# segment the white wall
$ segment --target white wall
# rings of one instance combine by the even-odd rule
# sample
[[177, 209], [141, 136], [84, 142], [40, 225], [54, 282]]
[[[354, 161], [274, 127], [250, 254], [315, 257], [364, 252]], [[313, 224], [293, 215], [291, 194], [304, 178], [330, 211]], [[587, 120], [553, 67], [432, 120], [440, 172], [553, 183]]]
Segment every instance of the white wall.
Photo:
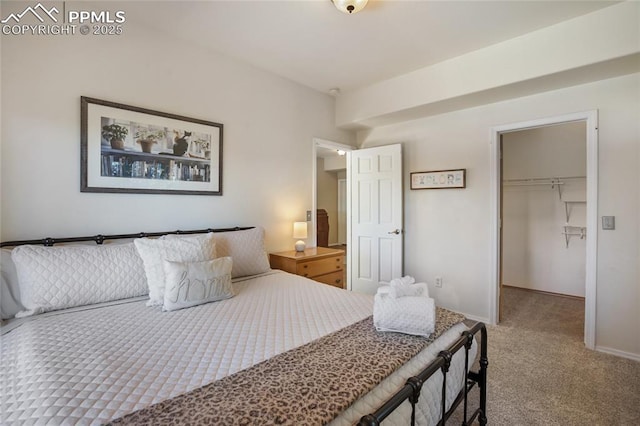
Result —
[[[601, 349], [640, 357], [640, 269], [640, 120], [640, 73], [624, 76], [488, 105], [361, 131], [357, 134], [363, 148], [401, 142], [404, 146], [405, 194], [405, 272], [431, 284], [437, 275], [444, 278], [443, 288], [429, 288], [439, 304], [481, 318], [489, 318], [491, 292], [490, 235], [490, 145], [491, 127], [582, 111], [599, 109], [599, 215], [616, 215], [616, 231], [598, 231], [598, 239], [596, 345]], [[410, 191], [408, 179], [410, 172], [448, 169], [467, 168], [467, 189]]]
[[[291, 222], [303, 220], [311, 205], [312, 172], [309, 163], [290, 160], [311, 158], [312, 137], [320, 137], [348, 144], [354, 142], [354, 134], [334, 129], [334, 98], [238, 62], [144, 29], [129, 19], [122, 36], [2, 36], [2, 120], [1, 175], [2, 179], [1, 240], [108, 233], [151, 231], [243, 225], [260, 225], [266, 227], [267, 249], [286, 250], [292, 247]], [[104, 194], [80, 192], [80, 99], [82, 95], [222, 123], [224, 127], [223, 158], [223, 196]]]
[[[564, 200], [586, 200], [586, 122], [576, 122], [506, 133], [502, 137], [503, 182], [502, 207], [502, 284], [518, 287], [576, 296], [585, 297], [586, 240], [571, 236], [567, 247], [565, 236], [561, 234], [567, 221]], [[586, 204], [569, 204], [570, 225], [586, 227]], [[582, 178], [563, 179], [561, 186], [543, 185], [524, 185], [517, 180], [582, 176]]]

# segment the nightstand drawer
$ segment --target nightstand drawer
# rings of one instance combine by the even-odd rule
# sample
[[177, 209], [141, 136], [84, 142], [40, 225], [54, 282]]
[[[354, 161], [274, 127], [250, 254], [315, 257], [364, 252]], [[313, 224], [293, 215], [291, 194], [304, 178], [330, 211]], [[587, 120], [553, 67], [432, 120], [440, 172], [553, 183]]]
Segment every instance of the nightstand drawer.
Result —
[[297, 265], [296, 274], [309, 277], [316, 277], [316, 276], [343, 270], [343, 256], [337, 256], [328, 258], [315, 260], [306, 262], [302, 262]]
[[269, 254], [271, 269], [280, 269], [287, 272], [307, 277], [316, 281], [335, 286], [340, 288], [344, 288], [344, 264], [345, 254], [344, 250], [321, 247], [307, 248], [304, 252], [288, 251]]
[[344, 288], [344, 271], [337, 271], [332, 273], [319, 276], [312, 278], [316, 281], [320, 282], [340, 288]]

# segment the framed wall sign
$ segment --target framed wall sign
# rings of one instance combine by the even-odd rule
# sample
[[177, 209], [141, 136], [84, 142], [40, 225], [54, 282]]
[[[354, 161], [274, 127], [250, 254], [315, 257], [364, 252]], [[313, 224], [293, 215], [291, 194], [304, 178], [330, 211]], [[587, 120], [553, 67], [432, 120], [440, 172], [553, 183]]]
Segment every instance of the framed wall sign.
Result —
[[222, 195], [222, 154], [223, 128], [222, 124], [85, 97], [81, 97], [81, 192], [184, 194], [203, 195]]
[[434, 189], [457, 188], [466, 188], [466, 169], [456, 169], [454, 170], [446, 170], [423, 172], [414, 172], [410, 173], [411, 189]]

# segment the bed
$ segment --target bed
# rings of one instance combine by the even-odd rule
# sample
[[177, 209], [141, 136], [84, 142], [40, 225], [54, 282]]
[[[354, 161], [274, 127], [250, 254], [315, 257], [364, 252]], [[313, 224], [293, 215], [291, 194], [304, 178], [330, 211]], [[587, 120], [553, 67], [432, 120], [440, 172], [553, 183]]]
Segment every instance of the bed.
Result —
[[[264, 232], [260, 227], [130, 235], [102, 236], [3, 243], [3, 247], [17, 246], [9, 262], [7, 249], [2, 252], [3, 299], [14, 299], [20, 310], [16, 318], [3, 321], [0, 357], [2, 424], [323, 424], [442, 424], [462, 400], [465, 424], [476, 419], [486, 425], [486, 334], [483, 324], [466, 325], [458, 314], [439, 308], [440, 326], [430, 339], [391, 333], [376, 333], [371, 321], [373, 298], [314, 282], [306, 278], [269, 268], [263, 242]], [[157, 296], [150, 284], [148, 253], [137, 251], [130, 239], [152, 245], [193, 247], [197, 238], [199, 250], [213, 243], [217, 259], [233, 259], [226, 265], [232, 297], [215, 296], [220, 300], [172, 309], [152, 303]], [[477, 384], [480, 388], [479, 408], [467, 415], [467, 391]], [[480, 371], [469, 371], [478, 349], [473, 336], [480, 331]], [[214, 262], [197, 258], [185, 253], [190, 262], [173, 259], [178, 266]], [[92, 240], [102, 247], [66, 245]], [[152, 250], [153, 259], [162, 256]], [[125, 244], [111, 243], [124, 238]]]

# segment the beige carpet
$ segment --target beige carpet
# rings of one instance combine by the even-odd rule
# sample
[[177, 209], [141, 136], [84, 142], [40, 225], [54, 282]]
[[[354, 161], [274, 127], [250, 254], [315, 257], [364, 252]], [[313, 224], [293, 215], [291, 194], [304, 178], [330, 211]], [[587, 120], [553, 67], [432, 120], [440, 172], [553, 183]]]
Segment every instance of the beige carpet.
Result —
[[[512, 288], [504, 288], [503, 321], [497, 326], [488, 326], [488, 425], [640, 425], [640, 362], [622, 358], [585, 349], [583, 342], [584, 303], [580, 300], [531, 292]], [[447, 424], [460, 424], [458, 411]], [[476, 404], [478, 394], [474, 391], [472, 403]]]

